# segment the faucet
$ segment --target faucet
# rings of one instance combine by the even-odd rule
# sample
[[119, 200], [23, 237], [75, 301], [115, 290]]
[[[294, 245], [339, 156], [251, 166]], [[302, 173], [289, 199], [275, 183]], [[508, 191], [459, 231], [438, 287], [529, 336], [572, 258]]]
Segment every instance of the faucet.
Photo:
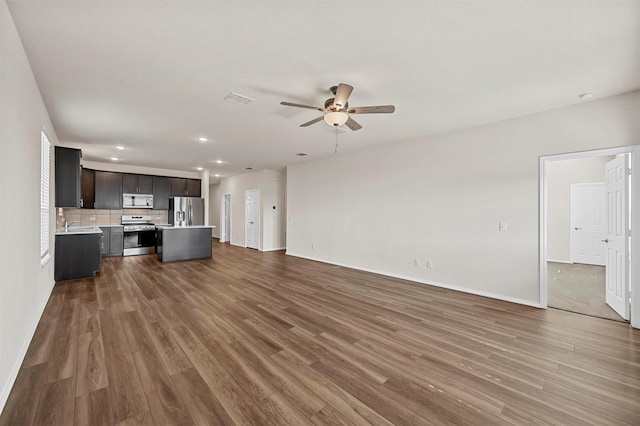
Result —
[[65, 232], [68, 232], [69, 230], [69, 226], [75, 223], [80, 223], [80, 221], [73, 221], [69, 222], [68, 220], [65, 220]]

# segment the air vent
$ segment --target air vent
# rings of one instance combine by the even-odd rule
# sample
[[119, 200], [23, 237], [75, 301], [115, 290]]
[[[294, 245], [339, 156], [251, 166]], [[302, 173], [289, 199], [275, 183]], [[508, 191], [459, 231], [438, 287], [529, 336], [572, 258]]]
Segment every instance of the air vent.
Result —
[[225, 100], [233, 103], [242, 104], [247, 104], [250, 102], [254, 101], [254, 99], [235, 93], [236, 92], [231, 92], [231, 93], [227, 95], [224, 99]]
[[297, 153], [296, 156], [298, 156], [303, 157], [309, 155], [306, 153], [300, 152], [302, 153]]

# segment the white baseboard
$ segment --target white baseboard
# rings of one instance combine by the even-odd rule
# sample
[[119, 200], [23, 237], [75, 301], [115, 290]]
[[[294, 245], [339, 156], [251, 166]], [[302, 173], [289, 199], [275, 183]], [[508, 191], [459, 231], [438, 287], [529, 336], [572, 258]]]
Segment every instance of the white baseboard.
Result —
[[40, 312], [34, 324], [32, 324], [31, 330], [29, 336], [25, 341], [14, 364], [9, 376], [3, 386], [2, 391], [0, 394], [0, 415], [2, 412], [8, 399], [10, 393], [14, 385], [30, 344], [35, 334], [38, 325], [48, 301], [51, 295], [55, 282], [53, 280], [49, 292], [41, 307]]
[[547, 259], [547, 262], [561, 263], [564, 264], [573, 264], [573, 262], [569, 261], [559, 260], [551, 259]]
[[262, 250], [265, 252], [274, 251], [284, 250], [287, 248], [285, 247], [280, 247], [278, 248], [274, 248], [266, 250]]
[[292, 256], [320, 262], [349, 268], [377, 274], [405, 280], [433, 286], [462, 292], [518, 304], [539, 308], [543, 308], [539, 302], [532, 301], [503, 295], [470, 288], [433, 281], [423, 280], [413, 277], [396, 274], [383, 271], [366, 268], [335, 262], [310, 257], [288, 252], [284, 254]]

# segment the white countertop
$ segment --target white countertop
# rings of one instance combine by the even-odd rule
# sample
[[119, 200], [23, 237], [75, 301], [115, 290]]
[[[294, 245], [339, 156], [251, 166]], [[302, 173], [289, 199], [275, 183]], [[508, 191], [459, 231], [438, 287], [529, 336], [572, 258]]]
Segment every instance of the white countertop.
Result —
[[155, 226], [159, 229], [157, 230], [166, 229], [191, 229], [206, 228], [211, 229], [216, 227], [217, 226], [206, 225], [202, 225], [182, 226], [178, 226], [178, 227], [171, 225], [157, 225]]
[[67, 232], [64, 228], [57, 229], [55, 234], [56, 236], [61, 235], [68, 235], [91, 234], [102, 234], [102, 231], [99, 226], [93, 226], [88, 225], [88, 226], [70, 226]]

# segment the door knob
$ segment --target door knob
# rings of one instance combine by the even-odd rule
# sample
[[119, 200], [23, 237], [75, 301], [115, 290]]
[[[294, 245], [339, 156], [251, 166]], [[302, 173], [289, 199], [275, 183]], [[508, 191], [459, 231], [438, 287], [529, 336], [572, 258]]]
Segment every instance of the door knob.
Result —
[[604, 239], [600, 241], [607, 243], [610, 241], [607, 239]]
[[583, 228], [577, 227], [573, 228], [576, 230], [580, 230]]

